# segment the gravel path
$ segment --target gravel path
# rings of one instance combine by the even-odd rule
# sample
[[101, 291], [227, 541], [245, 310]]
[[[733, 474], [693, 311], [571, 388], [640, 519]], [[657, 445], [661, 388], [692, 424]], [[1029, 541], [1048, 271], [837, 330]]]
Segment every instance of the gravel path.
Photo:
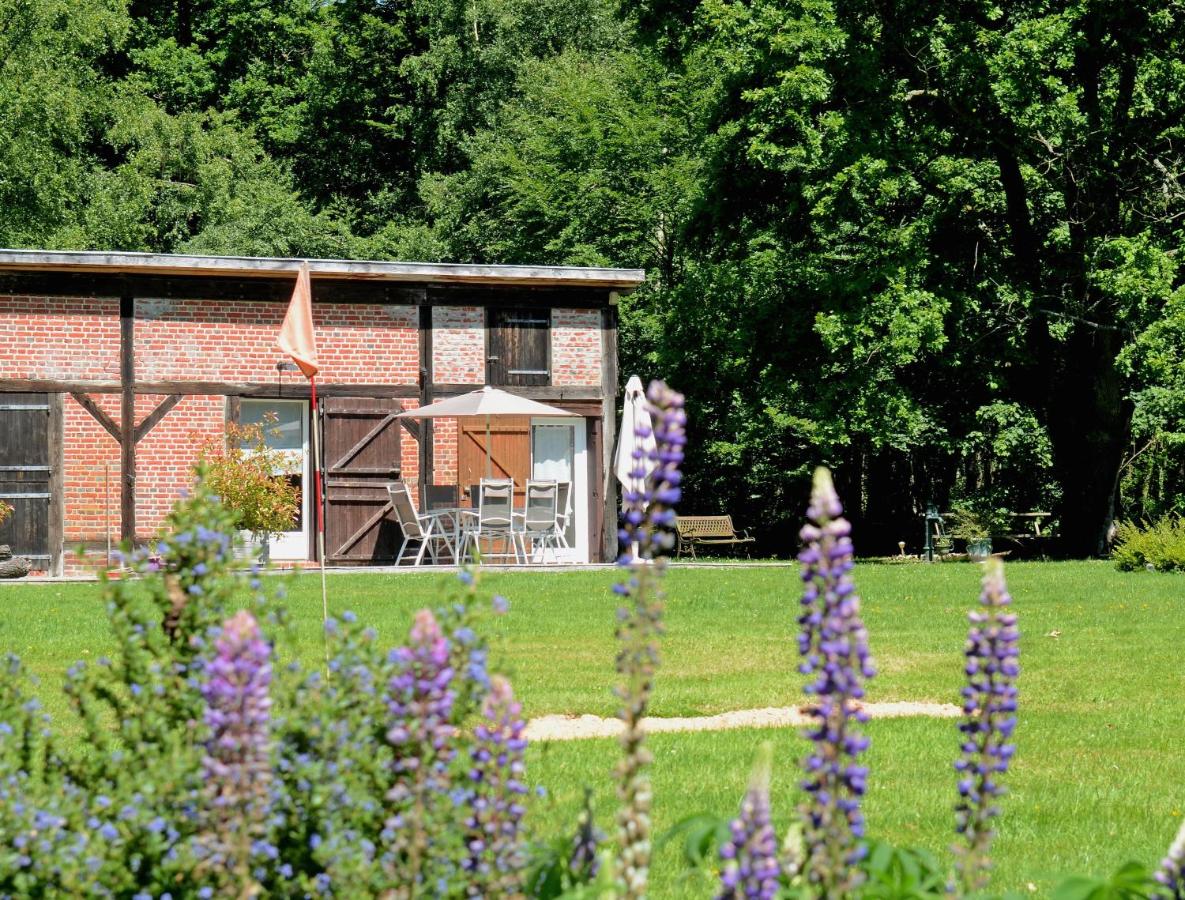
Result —
[[[810, 720], [801, 707], [770, 707], [766, 708], [733, 711], [711, 716], [662, 718], [650, 716], [642, 720], [647, 733], [717, 731], [744, 728], [768, 728], [806, 725]], [[530, 720], [526, 729], [526, 737], [533, 741], [555, 741], [610, 737], [619, 736], [623, 725], [617, 718], [603, 718], [592, 715], [549, 715]], [[955, 704], [907, 702], [864, 703], [863, 710], [874, 718], [918, 717], [957, 718], [962, 710]]]

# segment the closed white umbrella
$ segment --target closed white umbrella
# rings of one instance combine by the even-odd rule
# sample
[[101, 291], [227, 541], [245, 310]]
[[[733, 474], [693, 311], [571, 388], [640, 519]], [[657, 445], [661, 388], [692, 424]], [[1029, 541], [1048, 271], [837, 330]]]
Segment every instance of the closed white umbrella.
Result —
[[[624, 390], [623, 410], [614, 465], [615, 473], [624, 491], [642, 491], [645, 486], [645, 479], [658, 463], [650, 458], [650, 452], [656, 447], [651, 416], [648, 410], [643, 386], [639, 377], [635, 375], [628, 380]], [[632, 550], [634, 560], [638, 558], [638, 546], [635, 541]], [[635, 450], [641, 450], [641, 459], [634, 459]], [[639, 479], [634, 473], [641, 470], [645, 475]]]
[[[628, 380], [624, 389], [623, 410], [615, 459], [615, 474], [625, 489], [642, 490], [644, 479], [635, 478], [631, 473], [640, 469], [648, 475], [657, 463], [650, 459], [649, 452], [656, 447], [651, 417], [648, 410], [643, 386], [639, 377], [635, 375]], [[634, 455], [635, 449], [642, 449], [642, 460], [635, 460]], [[644, 437], [637, 436], [640, 430], [644, 432]]]
[[464, 394], [448, 398], [398, 414], [397, 418], [451, 418], [484, 417], [486, 426], [487, 477], [492, 477], [492, 462], [490, 444], [490, 420], [492, 416], [571, 417], [571, 412], [531, 400], [487, 385], [480, 389]]

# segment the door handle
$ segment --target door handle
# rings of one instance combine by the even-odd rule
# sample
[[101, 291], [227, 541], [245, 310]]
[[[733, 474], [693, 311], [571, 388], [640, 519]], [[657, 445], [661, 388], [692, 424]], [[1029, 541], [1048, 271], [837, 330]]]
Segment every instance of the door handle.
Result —
[[487, 356], [487, 361], [492, 362], [497, 361], [501, 358], [498, 356]]

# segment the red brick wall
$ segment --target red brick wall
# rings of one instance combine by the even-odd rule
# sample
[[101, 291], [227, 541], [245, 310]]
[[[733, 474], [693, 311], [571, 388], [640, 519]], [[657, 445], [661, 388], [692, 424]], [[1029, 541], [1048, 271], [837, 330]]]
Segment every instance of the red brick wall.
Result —
[[551, 330], [552, 352], [552, 384], [559, 386], [598, 386], [601, 382], [602, 355], [601, 338], [601, 311], [580, 309], [553, 309]]
[[[202, 444], [208, 441], [219, 442], [225, 433], [225, 398], [221, 396], [186, 396], [136, 446], [137, 489], [136, 496], [137, 532], [143, 536], [155, 533], [179, 496], [192, 485], [191, 468], [196, 461]], [[140, 410], [142, 397], [137, 397], [137, 419], [144, 417]], [[161, 399], [154, 397], [152, 406]]]
[[[137, 378], [144, 381], [201, 380], [273, 382], [277, 380], [276, 364], [284, 358], [275, 341], [288, 304], [239, 301], [137, 299], [136, 304], [136, 356]], [[361, 383], [403, 385], [418, 383], [418, 317], [415, 307], [356, 304], [317, 304], [313, 309], [321, 374], [318, 380], [324, 383]], [[300, 378], [299, 374], [285, 373], [285, 380]]]
[[[400, 437], [401, 479], [411, 484], [418, 483], [419, 477], [419, 444], [407, 430], [400, 426], [402, 432]], [[401, 401], [401, 406], [405, 410], [419, 407], [419, 401], [406, 399]]]
[[434, 382], [441, 384], [483, 384], [485, 380], [485, 318], [483, 309], [479, 307], [439, 306], [432, 309], [433, 329], [432, 369]]
[[117, 381], [119, 377], [119, 299], [67, 298], [49, 298], [18, 296], [0, 297], [0, 378], [28, 379]]
[[439, 485], [457, 484], [458, 475], [458, 419], [434, 419], [433, 424], [433, 483]]

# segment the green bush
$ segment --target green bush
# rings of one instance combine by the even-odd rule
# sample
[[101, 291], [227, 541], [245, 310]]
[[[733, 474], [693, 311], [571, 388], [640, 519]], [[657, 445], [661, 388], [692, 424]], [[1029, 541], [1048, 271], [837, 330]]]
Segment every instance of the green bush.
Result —
[[1185, 570], [1185, 519], [1173, 516], [1166, 516], [1153, 523], [1122, 522], [1117, 527], [1115, 544], [1111, 555], [1118, 569], [1125, 571], [1147, 568], [1163, 571]]

